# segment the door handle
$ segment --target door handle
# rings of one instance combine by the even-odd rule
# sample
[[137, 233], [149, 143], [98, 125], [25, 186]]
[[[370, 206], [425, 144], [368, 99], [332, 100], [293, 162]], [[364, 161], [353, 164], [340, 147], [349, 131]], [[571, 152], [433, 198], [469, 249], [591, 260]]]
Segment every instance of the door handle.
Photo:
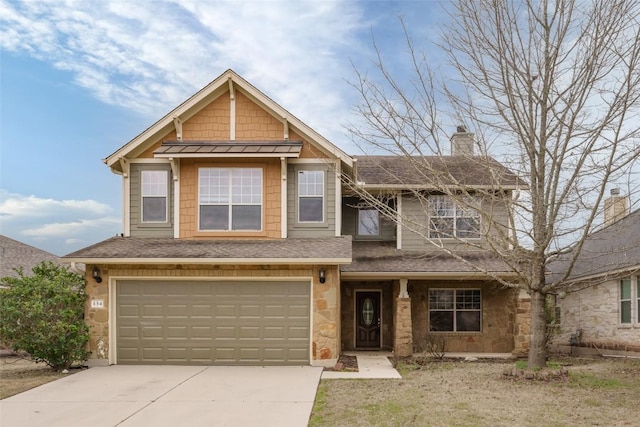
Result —
[[380, 316], [377, 321], [378, 328], [379, 327], [381, 326], [381, 321]]

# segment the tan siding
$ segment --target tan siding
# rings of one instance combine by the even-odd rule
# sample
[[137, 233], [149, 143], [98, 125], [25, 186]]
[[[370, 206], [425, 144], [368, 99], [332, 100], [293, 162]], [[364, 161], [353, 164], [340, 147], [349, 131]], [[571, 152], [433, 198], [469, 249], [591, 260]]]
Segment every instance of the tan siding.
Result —
[[230, 103], [229, 92], [226, 92], [214, 100], [203, 108], [197, 113], [183, 123], [183, 140], [230, 140]]
[[300, 154], [300, 158], [312, 158], [325, 159], [329, 157], [313, 145], [309, 143], [309, 141], [303, 138], [293, 130], [290, 127], [289, 139], [293, 141], [303, 141], [303, 147]]
[[283, 122], [279, 120], [255, 103], [239, 91], [236, 94], [236, 140], [283, 140], [284, 134], [284, 127]]

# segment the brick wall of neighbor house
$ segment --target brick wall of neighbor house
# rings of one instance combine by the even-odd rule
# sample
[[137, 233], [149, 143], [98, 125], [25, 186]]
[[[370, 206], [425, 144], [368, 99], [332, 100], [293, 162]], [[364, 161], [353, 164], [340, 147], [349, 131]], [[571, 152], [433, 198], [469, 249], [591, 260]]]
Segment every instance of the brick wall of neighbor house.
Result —
[[[180, 166], [180, 238], [205, 238], [209, 237], [222, 238], [228, 237], [232, 238], [249, 237], [281, 238], [281, 190], [280, 159], [230, 159], [204, 160], [182, 159]], [[263, 183], [264, 189], [263, 198], [264, 231], [260, 232], [198, 232], [198, 167], [231, 167], [235, 165], [249, 167], [264, 167]]]
[[445, 337], [446, 351], [451, 352], [466, 352], [511, 353], [514, 348], [514, 331], [516, 315], [514, 305], [514, 290], [506, 289], [497, 284], [469, 281], [460, 282], [434, 281], [413, 281], [409, 280], [408, 290], [411, 300], [414, 348], [419, 349], [421, 343], [425, 343], [429, 329], [428, 292], [430, 288], [449, 289], [482, 289], [482, 332], [457, 332], [451, 333], [439, 332], [435, 333]]
[[[173, 264], [148, 266], [140, 265], [99, 265], [103, 280], [99, 285], [91, 277], [92, 265], [87, 265], [86, 286], [88, 297], [85, 309], [85, 319], [91, 330], [91, 338], [89, 343], [90, 359], [108, 359], [109, 351], [109, 312], [110, 308], [109, 291], [109, 277], [122, 277], [133, 278], [138, 277], [179, 278], [232, 278], [291, 277], [300, 278], [309, 277], [313, 278], [312, 289], [313, 306], [312, 311], [313, 324], [312, 337], [312, 359], [320, 363], [333, 363], [337, 360], [340, 350], [340, 319], [339, 314], [340, 300], [338, 267], [313, 265], [289, 266], [266, 265], [254, 266], [178, 265]], [[325, 268], [326, 280], [324, 284], [318, 282], [318, 272], [321, 267]], [[103, 300], [105, 306], [99, 309], [90, 307], [93, 299]]]
[[392, 350], [394, 341], [393, 332], [394, 331], [393, 324], [394, 315], [393, 310], [393, 301], [395, 298], [392, 281], [382, 281], [378, 282], [343, 282], [341, 289], [341, 297], [342, 305], [341, 309], [342, 341], [342, 350], [355, 350], [355, 292], [358, 290], [382, 290], [382, 310], [381, 329], [382, 349], [387, 350]]
[[[629, 346], [634, 347], [631, 351], [640, 351], [640, 324], [620, 325], [619, 298], [619, 282], [615, 280], [584, 289], [579, 292], [567, 293], [565, 297], [560, 299], [561, 319], [559, 331], [552, 339], [553, 344], [568, 345], [570, 335], [580, 328], [582, 332], [582, 343], [586, 345], [594, 344], [600, 348], [623, 350]], [[634, 309], [631, 314], [636, 314]]]

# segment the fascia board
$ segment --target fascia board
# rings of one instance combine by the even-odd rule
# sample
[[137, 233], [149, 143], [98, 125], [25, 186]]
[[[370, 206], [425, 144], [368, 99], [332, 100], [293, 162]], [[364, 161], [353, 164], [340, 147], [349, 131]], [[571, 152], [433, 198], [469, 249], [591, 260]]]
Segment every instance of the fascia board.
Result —
[[81, 257], [75, 258], [62, 258], [67, 262], [72, 262], [88, 264], [194, 264], [243, 265], [262, 265], [267, 264], [280, 265], [295, 264], [299, 265], [306, 264], [332, 264], [336, 265], [351, 264], [352, 258], [96, 258], [85, 258]]

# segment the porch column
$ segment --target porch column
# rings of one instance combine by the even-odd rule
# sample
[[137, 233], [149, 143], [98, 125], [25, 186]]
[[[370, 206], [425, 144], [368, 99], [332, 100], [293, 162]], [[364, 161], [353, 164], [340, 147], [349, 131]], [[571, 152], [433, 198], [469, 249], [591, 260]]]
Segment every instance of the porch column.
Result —
[[514, 347], [512, 354], [519, 357], [525, 357], [528, 355], [530, 338], [531, 298], [524, 290], [515, 290], [515, 307], [516, 311], [515, 315], [514, 336]]
[[394, 316], [394, 349], [395, 355], [400, 357], [411, 356], [413, 352], [412, 325], [411, 310], [411, 300], [407, 290], [408, 279], [404, 278], [399, 280], [399, 291], [396, 300]]

